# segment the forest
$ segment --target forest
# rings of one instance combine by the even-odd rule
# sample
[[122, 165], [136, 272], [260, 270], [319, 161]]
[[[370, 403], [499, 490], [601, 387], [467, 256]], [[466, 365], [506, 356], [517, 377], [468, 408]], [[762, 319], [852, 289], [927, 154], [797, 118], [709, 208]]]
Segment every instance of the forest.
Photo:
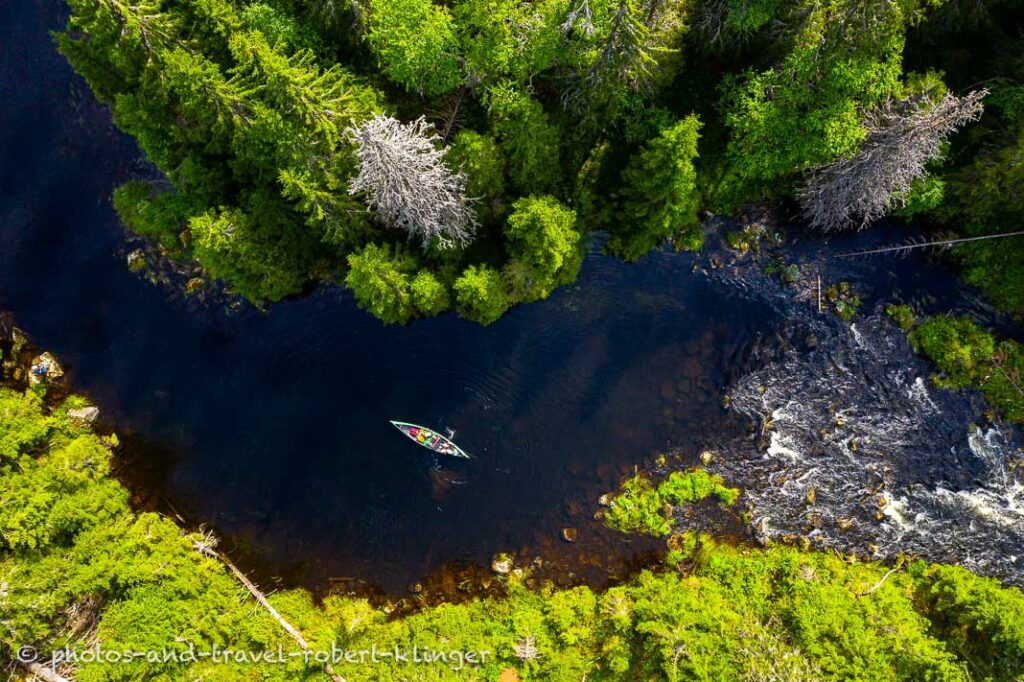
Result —
[[[959, 0], [531, 0], [384, 1], [72, 0], [68, 28], [56, 36], [60, 49], [156, 168], [117, 189], [112, 200], [124, 223], [166, 257], [191, 262], [259, 306], [300, 293], [325, 280], [348, 286], [361, 306], [385, 322], [398, 323], [451, 310], [485, 325], [515, 305], [543, 298], [576, 277], [591, 232], [605, 233], [607, 251], [632, 261], [665, 242], [679, 249], [700, 249], [702, 212], [727, 213], [752, 202], [775, 201], [820, 230], [860, 229], [885, 216], [913, 221], [936, 238], [972, 237], [1013, 232], [1024, 214], [1021, 185], [1024, 136], [1024, 44], [1019, 1], [970, 3]], [[1024, 314], [1024, 238], [970, 241], [951, 252], [966, 278], [1010, 314]]]

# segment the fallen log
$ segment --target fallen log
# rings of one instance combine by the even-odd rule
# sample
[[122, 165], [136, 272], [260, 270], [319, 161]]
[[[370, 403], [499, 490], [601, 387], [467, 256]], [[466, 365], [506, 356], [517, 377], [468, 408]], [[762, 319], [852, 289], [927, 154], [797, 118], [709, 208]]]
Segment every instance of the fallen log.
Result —
[[[214, 549], [216, 541], [212, 534], [204, 533], [201, 540], [193, 540], [193, 547], [203, 555], [216, 560], [225, 565], [238, 581], [242, 583], [253, 597], [278, 623], [296, 642], [304, 652], [310, 651], [310, 647], [299, 630], [292, 625], [270, 604], [268, 599], [256, 585], [235, 565], [225, 556]], [[344, 678], [336, 673], [330, 663], [324, 663], [323, 668], [325, 673], [335, 682], [347, 682]]]

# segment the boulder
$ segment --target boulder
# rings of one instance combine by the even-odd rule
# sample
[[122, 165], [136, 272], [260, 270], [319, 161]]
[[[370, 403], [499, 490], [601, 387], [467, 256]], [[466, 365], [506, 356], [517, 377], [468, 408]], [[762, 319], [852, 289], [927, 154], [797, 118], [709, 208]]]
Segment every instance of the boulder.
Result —
[[92, 406], [82, 408], [72, 409], [68, 411], [68, 416], [69, 420], [73, 426], [82, 427], [87, 427], [93, 424], [99, 416], [100, 412], [99, 408]]
[[36, 386], [42, 384], [50, 384], [60, 379], [64, 374], [62, 369], [52, 354], [48, 352], [44, 352], [33, 360], [30, 371], [29, 381], [31, 386]]
[[126, 260], [128, 269], [132, 272], [136, 273], [142, 271], [146, 266], [146, 262], [145, 255], [142, 249], [137, 249], [130, 252], [127, 256]]
[[492, 558], [491, 567], [494, 572], [500, 575], [507, 575], [512, 571], [514, 564], [512, 557], [504, 553], [498, 553]]

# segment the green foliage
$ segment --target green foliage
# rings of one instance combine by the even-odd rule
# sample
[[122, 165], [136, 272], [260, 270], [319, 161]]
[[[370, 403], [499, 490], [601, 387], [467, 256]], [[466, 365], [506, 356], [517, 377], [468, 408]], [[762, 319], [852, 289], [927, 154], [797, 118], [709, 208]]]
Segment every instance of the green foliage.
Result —
[[624, 481], [604, 515], [605, 525], [623, 532], [640, 532], [658, 536], [668, 535], [672, 529], [672, 505], [682, 505], [700, 501], [710, 496], [716, 496], [721, 503], [730, 506], [736, 502], [741, 492], [737, 489], [727, 487], [719, 475], [711, 475], [700, 468], [685, 472], [673, 472], [655, 488], [645, 476], [638, 474]]
[[576, 213], [551, 196], [532, 196], [517, 201], [512, 207], [512, 212], [507, 219], [505, 231], [513, 260], [507, 270], [516, 300], [534, 300], [547, 297], [555, 286], [574, 280], [582, 262], [580, 233], [576, 231]]
[[895, 197], [897, 207], [892, 214], [902, 218], [910, 218], [919, 214], [929, 213], [941, 205], [945, 197], [945, 182], [939, 177], [932, 175], [928, 175], [915, 181], [906, 196], [899, 196]]
[[228, 0], [212, 0], [130, 5], [117, 0], [98, 5], [91, 0], [74, 0], [68, 32], [58, 37], [61, 49], [82, 72], [99, 98], [111, 106], [115, 123], [136, 138], [150, 160], [162, 169], [175, 188], [170, 191], [132, 182], [115, 194], [115, 206], [129, 228], [157, 239], [175, 255], [195, 258], [213, 275], [228, 280], [241, 294], [255, 301], [273, 301], [297, 292], [320, 271], [324, 237], [364, 219], [358, 206], [345, 192], [344, 181], [353, 164], [344, 128], [379, 111], [378, 95], [338, 65], [323, 68], [305, 47], [316, 45], [293, 19], [274, 6], [254, 4], [241, 11]]
[[491, 82], [506, 77], [517, 83], [523, 83], [547, 68], [558, 58], [560, 49], [564, 43], [560, 29], [564, 16], [564, 4], [554, 0], [543, 0], [527, 4], [506, 0], [465, 0], [456, 4], [454, 10], [469, 78], [473, 81]]
[[665, 129], [632, 158], [623, 173], [624, 199], [621, 217], [613, 229], [608, 249], [629, 260], [635, 260], [665, 239], [676, 238], [678, 247], [693, 250], [699, 249], [701, 242], [697, 213], [700, 201], [693, 162], [697, 155], [697, 145], [700, 121], [692, 115]]
[[1024, 619], [1019, 617], [1024, 611], [1024, 596], [1020, 591], [1003, 589], [996, 580], [980, 578], [959, 567], [947, 566], [933, 566], [923, 569], [915, 595], [924, 609], [936, 635], [949, 643], [948, 649], [981, 667], [978, 673], [988, 679], [1011, 679], [1024, 669]]
[[[131, 182], [114, 192], [116, 211], [130, 229], [153, 240], [172, 258], [194, 261], [259, 305], [300, 293], [312, 282], [346, 272], [346, 261], [370, 245], [385, 249], [390, 239], [348, 187], [358, 171], [351, 130], [386, 110], [406, 122], [423, 116], [443, 132], [449, 166], [464, 169], [480, 223], [477, 241], [465, 252], [443, 256], [411, 246], [417, 267], [450, 287], [457, 273], [474, 266], [503, 272], [506, 294], [516, 304], [545, 296], [554, 285], [518, 252], [524, 247], [502, 228], [509, 208], [525, 197], [545, 195], [571, 206], [580, 217], [573, 231], [607, 230], [610, 250], [632, 261], [667, 239], [680, 248], [699, 249], [698, 208], [728, 209], [766, 197], [790, 198], [814, 168], [860, 152], [869, 118], [887, 101], [991, 87], [983, 120], [951, 139], [949, 154], [889, 207], [904, 218], [925, 217], [972, 236], [1011, 231], [1024, 220], [1022, 145], [1024, 140], [1024, 64], [1012, 9], [1001, 1], [988, 13], [966, 13], [959, 4], [925, 0], [873, 3], [854, 0], [727, 0], [689, 4], [679, 0], [457, 0], [358, 0], [352, 3], [209, 0], [128, 3], [123, 0], [69, 0], [71, 14], [58, 46], [111, 111], [116, 125], [133, 136], [167, 181]], [[1024, 315], [1024, 238], [967, 243], [954, 249], [968, 279], [1003, 309]], [[394, 321], [445, 310], [436, 288], [418, 304], [369, 305]], [[983, 30], [985, 49], [946, 50]], [[903, 73], [904, 52], [910, 39], [914, 72]], [[571, 279], [573, 267], [561, 267], [555, 284]], [[553, 239], [550, 260], [561, 257], [562, 239]], [[851, 301], [838, 301], [841, 315], [852, 315]]]
[[485, 325], [490, 324], [500, 318], [512, 305], [505, 288], [505, 284], [499, 272], [486, 266], [469, 266], [456, 280], [453, 287], [456, 299], [457, 309], [462, 316]]
[[[724, 174], [716, 188], [716, 201], [725, 207], [737, 205], [750, 196], [784, 196], [790, 193], [798, 173], [855, 153], [865, 134], [861, 124], [865, 111], [889, 98], [901, 95], [902, 52], [906, 27], [919, 16], [921, 2], [909, 0], [883, 5], [857, 5], [846, 0], [833, 0], [806, 6], [807, 16], [792, 37], [792, 48], [778, 65], [766, 70], [749, 70], [740, 78], [727, 78], [723, 84], [723, 96], [728, 106], [724, 121], [730, 132]], [[867, 31], [852, 27], [839, 17], [857, 15], [860, 21], [871, 22], [872, 29]]]
[[625, 113], [638, 107], [658, 88], [667, 86], [679, 65], [680, 39], [686, 28], [687, 3], [680, 0], [597, 0], [574, 5], [573, 28], [583, 34], [576, 50], [569, 50], [566, 61], [575, 72], [563, 99], [586, 129], [606, 130], [618, 122]]
[[606, 525], [622, 532], [641, 532], [658, 536], [667, 535], [671, 530], [671, 524], [667, 516], [664, 502], [658, 492], [644, 476], [638, 474], [624, 481], [603, 517]]
[[[346, 284], [352, 291], [359, 305], [385, 323], [406, 323], [413, 317], [414, 309], [411, 274], [415, 269], [415, 262], [411, 257], [399, 253], [393, 254], [388, 248], [369, 244], [361, 252], [348, 256], [349, 271], [345, 280]], [[430, 283], [423, 279], [420, 283], [421, 297], [429, 304], [437, 304], [437, 295]]]
[[461, 169], [467, 176], [466, 190], [469, 196], [481, 199], [486, 202], [493, 202], [504, 194], [504, 160], [493, 138], [468, 130], [463, 130], [456, 135], [448, 152], [446, 159], [453, 169]]
[[269, 44], [273, 46], [280, 46], [284, 49], [295, 49], [302, 48], [311, 49], [319, 47], [315, 38], [307, 31], [303, 31], [294, 18], [270, 4], [263, 2], [256, 2], [245, 7], [241, 13], [241, 18], [246, 27], [259, 31], [263, 34]]
[[113, 194], [113, 205], [119, 216], [127, 227], [138, 234], [156, 237], [164, 245], [170, 248], [180, 248], [179, 234], [185, 221], [194, 208], [186, 197], [179, 194], [165, 193], [154, 193], [152, 187], [146, 183], [133, 181], [116, 188]]
[[409, 90], [431, 97], [442, 94], [456, 87], [461, 79], [458, 57], [458, 43], [451, 15], [445, 7], [435, 5], [429, 0], [368, 0], [368, 8], [366, 40], [380, 62], [383, 72], [392, 80]]
[[686, 472], [674, 472], [663, 482], [658, 487], [658, 494], [672, 504], [681, 504], [703, 500], [712, 495], [718, 497], [721, 502], [727, 505], [733, 505], [738, 498], [740, 493], [738, 489], [725, 486], [722, 478], [716, 474], [709, 474], [701, 468]]
[[902, 331], [907, 332], [912, 328], [915, 322], [915, 316], [912, 307], [906, 304], [888, 304], [885, 308], [886, 313], [896, 324]]
[[910, 338], [918, 350], [934, 362], [943, 374], [935, 377], [936, 384], [948, 388], [959, 388], [966, 387], [983, 382], [990, 372], [990, 364], [995, 351], [995, 339], [966, 318], [951, 318], [938, 316], [930, 318], [924, 322], [911, 333]]
[[30, 454], [45, 443], [52, 427], [52, 420], [40, 416], [40, 400], [35, 394], [29, 393], [22, 395], [0, 387], [0, 467], [0, 471], [6, 471], [10, 465], [18, 461], [22, 455]]
[[507, 85], [503, 85], [490, 90], [487, 97], [488, 115], [499, 145], [507, 160], [506, 167], [509, 177], [515, 187], [526, 193], [542, 193], [552, 188], [558, 180], [560, 174], [559, 159], [559, 135], [540, 103], [526, 94]]
[[275, 301], [300, 290], [306, 279], [302, 273], [309, 271], [305, 254], [298, 249], [303, 240], [298, 226], [281, 224], [273, 232], [268, 232], [268, 225], [252, 218], [239, 209], [227, 209], [196, 216], [188, 220], [193, 251], [213, 276], [230, 281], [241, 294], [252, 300], [260, 301], [264, 300]]
[[449, 293], [446, 287], [429, 271], [421, 270], [416, 274], [411, 283], [410, 288], [413, 304], [417, 310], [426, 315], [435, 315], [446, 310], [450, 307]]
[[967, 318], [930, 317], [910, 333], [910, 338], [915, 347], [936, 365], [940, 373], [933, 376], [934, 384], [944, 388], [977, 388], [984, 394], [989, 403], [1000, 410], [1006, 419], [1024, 424], [1024, 347], [1012, 340], [998, 341]]

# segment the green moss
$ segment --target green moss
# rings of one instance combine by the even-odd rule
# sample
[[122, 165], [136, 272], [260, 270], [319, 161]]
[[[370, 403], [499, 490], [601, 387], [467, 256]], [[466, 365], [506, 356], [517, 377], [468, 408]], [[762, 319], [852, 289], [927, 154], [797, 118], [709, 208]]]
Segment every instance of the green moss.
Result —
[[915, 322], [915, 316], [911, 306], [904, 304], [888, 304], [885, 308], [886, 313], [902, 331], [907, 332], [912, 328]]
[[825, 299], [832, 307], [834, 311], [839, 317], [845, 321], [851, 321], [859, 310], [861, 305], [861, 301], [858, 295], [853, 292], [848, 282], [840, 282], [826, 288], [823, 293]]
[[716, 474], [709, 474], [700, 468], [687, 472], [674, 472], [663, 482], [658, 487], [658, 493], [664, 499], [673, 504], [681, 504], [703, 500], [709, 496], [714, 495], [723, 503], [730, 506], [736, 502], [740, 493], [739, 489], [726, 487], [722, 478]]

